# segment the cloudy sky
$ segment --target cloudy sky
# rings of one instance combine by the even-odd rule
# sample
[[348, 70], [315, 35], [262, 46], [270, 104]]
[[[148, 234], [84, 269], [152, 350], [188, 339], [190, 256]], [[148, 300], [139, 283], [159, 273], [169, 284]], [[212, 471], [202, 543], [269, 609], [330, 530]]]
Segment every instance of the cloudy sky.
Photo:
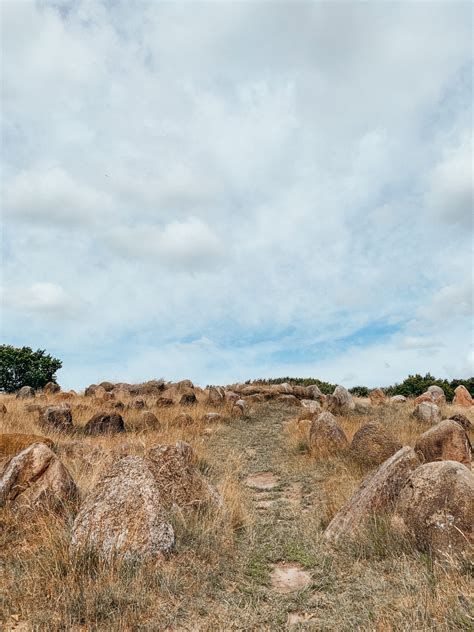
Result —
[[80, 388], [99, 380], [191, 379], [199, 383], [225, 383], [257, 377], [310, 376], [344, 384], [386, 385], [417, 371], [463, 378], [473, 373], [472, 284], [472, 6], [469, 2], [327, 3], [212, 2], [2, 1], [2, 339], [11, 344], [45, 348], [64, 361], [57, 378], [64, 387]]

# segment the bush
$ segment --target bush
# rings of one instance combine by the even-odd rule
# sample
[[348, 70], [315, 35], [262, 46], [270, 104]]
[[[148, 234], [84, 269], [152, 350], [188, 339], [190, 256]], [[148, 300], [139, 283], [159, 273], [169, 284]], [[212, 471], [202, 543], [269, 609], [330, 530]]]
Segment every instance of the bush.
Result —
[[54, 358], [43, 350], [34, 351], [29, 347], [16, 348], [10, 345], [0, 345], [0, 390], [10, 393], [15, 391], [26, 385], [37, 389], [42, 388], [49, 382], [56, 382], [56, 371], [62, 367], [62, 363], [59, 359]]
[[349, 392], [353, 395], [357, 397], [368, 397], [370, 392], [368, 388], [364, 386], [356, 386], [349, 389]]

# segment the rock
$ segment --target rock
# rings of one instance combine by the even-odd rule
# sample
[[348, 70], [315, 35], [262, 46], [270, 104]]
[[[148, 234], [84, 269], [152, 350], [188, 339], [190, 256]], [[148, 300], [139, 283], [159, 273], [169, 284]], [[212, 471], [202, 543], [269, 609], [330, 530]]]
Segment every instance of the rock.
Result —
[[118, 459], [103, 470], [99, 479], [94, 487], [86, 497], [74, 522], [72, 530], [72, 549], [95, 550], [108, 560], [116, 554], [127, 560], [158, 559], [170, 551], [174, 543], [174, 532], [161, 501], [161, 495], [154, 478], [144, 459], [136, 456], [127, 456]]
[[300, 407], [301, 405], [300, 401], [295, 395], [289, 394], [282, 394], [277, 397], [275, 400], [284, 404], [296, 407]]
[[156, 482], [160, 496], [160, 500], [167, 510], [177, 507], [181, 509], [198, 507], [204, 504], [212, 504], [221, 505], [222, 501], [216, 490], [212, 487], [198, 470], [196, 466], [197, 458], [193, 449], [187, 442], [179, 441], [174, 445], [158, 445], [148, 451], [146, 460]]
[[390, 398], [390, 402], [396, 404], [401, 404], [406, 402], [407, 400], [407, 398], [405, 396], [401, 395], [395, 395], [391, 397]]
[[330, 412], [323, 412], [315, 419], [311, 423], [309, 435], [309, 441], [312, 452], [319, 458], [334, 454], [338, 454], [347, 450], [349, 446], [347, 438], [344, 432], [337, 422], [335, 417]]
[[30, 445], [10, 460], [5, 467], [0, 480], [0, 503], [10, 505], [16, 509], [27, 510], [43, 505], [59, 510], [65, 508], [65, 504], [77, 502], [78, 496], [78, 490], [71, 476], [66, 468], [50, 448], [43, 443], [35, 443]]
[[453, 401], [453, 405], [462, 407], [466, 407], [468, 408], [474, 405], [474, 401], [466, 387], [460, 384], [454, 391], [455, 395]]
[[318, 413], [322, 410], [321, 406], [317, 400], [303, 399], [301, 401], [301, 405], [305, 408], [312, 414]]
[[447, 460], [460, 462], [470, 469], [471, 467], [471, 448], [469, 440], [465, 430], [461, 424], [454, 420], [444, 420], [434, 426], [421, 435], [417, 440], [415, 444], [415, 450], [420, 457], [421, 462], [430, 462]]
[[224, 390], [220, 387], [214, 387], [210, 386], [208, 390], [208, 394], [207, 401], [211, 406], [219, 406], [223, 404], [225, 399]]
[[134, 400], [131, 406], [131, 408], [139, 410], [142, 410], [146, 408], [146, 402], [142, 399], [136, 399], [138, 400]]
[[6, 404], [2, 404], [4, 403], [0, 404], [0, 414], [2, 415], [7, 413], [7, 409], [5, 405]]
[[369, 395], [370, 401], [372, 405], [377, 405], [384, 404], [386, 400], [386, 397], [384, 392], [379, 388], [372, 390]]
[[416, 406], [413, 413], [413, 416], [420, 421], [435, 424], [441, 421], [442, 419], [441, 411], [437, 405], [431, 402], [423, 401]]
[[207, 412], [203, 417], [203, 421], [206, 423], [218, 423], [222, 421], [223, 421], [223, 419], [222, 415], [216, 412]]
[[83, 466], [85, 466], [90, 469], [96, 466], [100, 462], [101, 464], [105, 462], [108, 456], [100, 446], [96, 446], [80, 441], [73, 441], [60, 444], [58, 447], [61, 456], [73, 461], [80, 460]]
[[335, 389], [332, 395], [327, 396], [327, 406], [329, 411], [334, 414], [346, 414], [354, 409], [354, 405], [353, 400], [351, 395], [345, 387], [338, 385]]
[[446, 404], [446, 399], [445, 394], [442, 388], [436, 385], [431, 385], [433, 386], [428, 387], [427, 392], [431, 394], [433, 402], [437, 404], [438, 406], [442, 406]]
[[46, 394], [54, 394], [60, 392], [60, 387], [57, 383], [53, 382], [48, 382], [43, 388], [43, 392]]
[[251, 395], [246, 397], [246, 401], [250, 403], [255, 403], [257, 404], [262, 402], [266, 400], [264, 394], [260, 393], [255, 393], [257, 394]]
[[155, 405], [158, 407], [164, 408], [165, 407], [169, 407], [173, 406], [173, 399], [172, 399], [168, 397], [162, 396], [156, 399]]
[[175, 383], [175, 385], [178, 389], [180, 391], [184, 391], [187, 389], [193, 389], [194, 385], [192, 381], [188, 379], [184, 379]]
[[247, 406], [245, 400], [241, 399], [239, 399], [234, 402], [234, 407], [240, 408], [242, 411], [243, 412], [244, 412]]
[[239, 401], [239, 397], [236, 392], [230, 391], [225, 391], [224, 394], [225, 400], [226, 402], [235, 403], [238, 399]]
[[416, 406], [420, 403], [425, 402], [429, 402], [429, 403], [433, 402], [433, 397], [430, 392], [425, 392], [415, 398], [414, 403], [415, 407]]
[[84, 433], [88, 435], [108, 434], [115, 433], [120, 433], [125, 431], [124, 421], [121, 415], [117, 413], [100, 413], [95, 415], [88, 421], [84, 427]]
[[102, 381], [98, 386], [102, 388], [107, 392], [110, 392], [114, 390], [114, 384], [110, 382], [106, 381]]
[[149, 428], [157, 429], [160, 427], [160, 423], [158, 419], [154, 413], [150, 411], [143, 411], [140, 416], [140, 420], [143, 425]]
[[73, 423], [71, 409], [67, 404], [60, 404], [62, 405], [48, 406], [40, 410], [39, 417], [39, 425], [46, 429], [53, 429], [67, 432], [73, 430]]
[[353, 458], [360, 463], [368, 465], [379, 465], [402, 448], [402, 446], [380, 423], [370, 423], [363, 426], [354, 434], [351, 445], [350, 453]]
[[34, 389], [30, 386], [24, 386], [20, 388], [16, 394], [16, 398], [19, 399], [31, 399], [35, 397], [35, 393]]
[[325, 538], [334, 542], [341, 538], [356, 538], [374, 516], [389, 514], [393, 509], [401, 489], [405, 484], [411, 472], [421, 464], [412, 448], [405, 446], [387, 460], [374, 472], [365, 478], [358, 489], [346, 504], [341, 507], [329, 524], [324, 534]]
[[163, 380], [151, 380], [137, 386], [135, 390], [136, 390], [136, 394], [141, 395], [157, 395], [162, 392], [165, 388], [165, 384]]
[[297, 385], [296, 385], [292, 387], [292, 392], [291, 394], [300, 399], [307, 398], [308, 392], [307, 388], [303, 386]]
[[51, 448], [54, 446], [54, 442], [48, 438], [40, 435], [13, 433], [0, 434], [0, 460], [11, 456], [20, 452], [30, 445], [37, 443], [41, 443], [46, 445]]
[[306, 398], [315, 400], [320, 399], [324, 396], [323, 395], [319, 387], [315, 384], [306, 387], [307, 392], [306, 397]]
[[472, 430], [472, 425], [470, 421], [465, 415], [458, 413], [453, 415], [448, 419], [450, 419], [455, 421], [463, 427], [466, 432], [468, 432]]
[[97, 388], [97, 385], [94, 384], [87, 386], [84, 392], [84, 396], [89, 397], [90, 397], [94, 396]]
[[179, 400], [179, 404], [181, 405], [185, 405], [186, 406], [195, 404], [197, 401], [196, 395], [193, 388], [184, 388], [184, 386], [181, 390], [182, 394]]
[[112, 392], [108, 392], [106, 391], [101, 398], [101, 399], [102, 402], [106, 402], [110, 401], [115, 400], [115, 394]]
[[68, 391], [70, 392], [61, 392], [57, 393], [55, 399], [58, 401], [65, 401], [73, 399], [76, 395], [77, 394], [73, 391]]
[[405, 485], [401, 489], [392, 523], [397, 529], [410, 535], [420, 550], [448, 553], [452, 556], [469, 550], [474, 543], [474, 474], [458, 461], [442, 461], [424, 464], [412, 472]]
[[182, 427], [187, 426], [189, 426], [193, 424], [193, 417], [189, 414], [184, 412], [179, 414], [174, 418], [173, 422], [177, 425]]
[[124, 410], [125, 408], [124, 402], [118, 401], [112, 405], [113, 409], [118, 410]]

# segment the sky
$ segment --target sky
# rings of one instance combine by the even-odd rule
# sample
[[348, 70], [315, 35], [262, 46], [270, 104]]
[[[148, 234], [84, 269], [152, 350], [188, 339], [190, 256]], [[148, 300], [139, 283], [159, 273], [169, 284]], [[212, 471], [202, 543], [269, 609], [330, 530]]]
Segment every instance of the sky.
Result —
[[345, 385], [385, 386], [417, 372], [453, 379], [474, 373], [472, 214], [472, 5], [468, 2], [223, 2], [3, 1], [1, 5], [2, 233], [2, 342], [45, 349], [64, 362], [57, 379], [64, 388], [78, 388], [103, 380], [138, 382], [152, 378], [190, 379], [199, 384], [225, 384], [262, 377], [309, 376]]

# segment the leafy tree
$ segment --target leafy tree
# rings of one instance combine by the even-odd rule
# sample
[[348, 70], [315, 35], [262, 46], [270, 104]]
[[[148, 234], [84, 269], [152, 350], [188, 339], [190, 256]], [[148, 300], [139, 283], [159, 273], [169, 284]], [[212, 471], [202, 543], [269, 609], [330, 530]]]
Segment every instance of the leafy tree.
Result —
[[26, 385], [30, 386], [36, 389], [44, 387], [46, 383], [56, 381], [56, 371], [62, 367], [62, 362], [48, 354], [43, 350], [34, 351], [29, 347], [18, 348], [10, 345], [0, 345], [0, 390], [8, 392], [13, 392]]
[[356, 386], [349, 389], [349, 392], [353, 395], [357, 397], [368, 397], [369, 393], [369, 388], [368, 388], [364, 386]]

